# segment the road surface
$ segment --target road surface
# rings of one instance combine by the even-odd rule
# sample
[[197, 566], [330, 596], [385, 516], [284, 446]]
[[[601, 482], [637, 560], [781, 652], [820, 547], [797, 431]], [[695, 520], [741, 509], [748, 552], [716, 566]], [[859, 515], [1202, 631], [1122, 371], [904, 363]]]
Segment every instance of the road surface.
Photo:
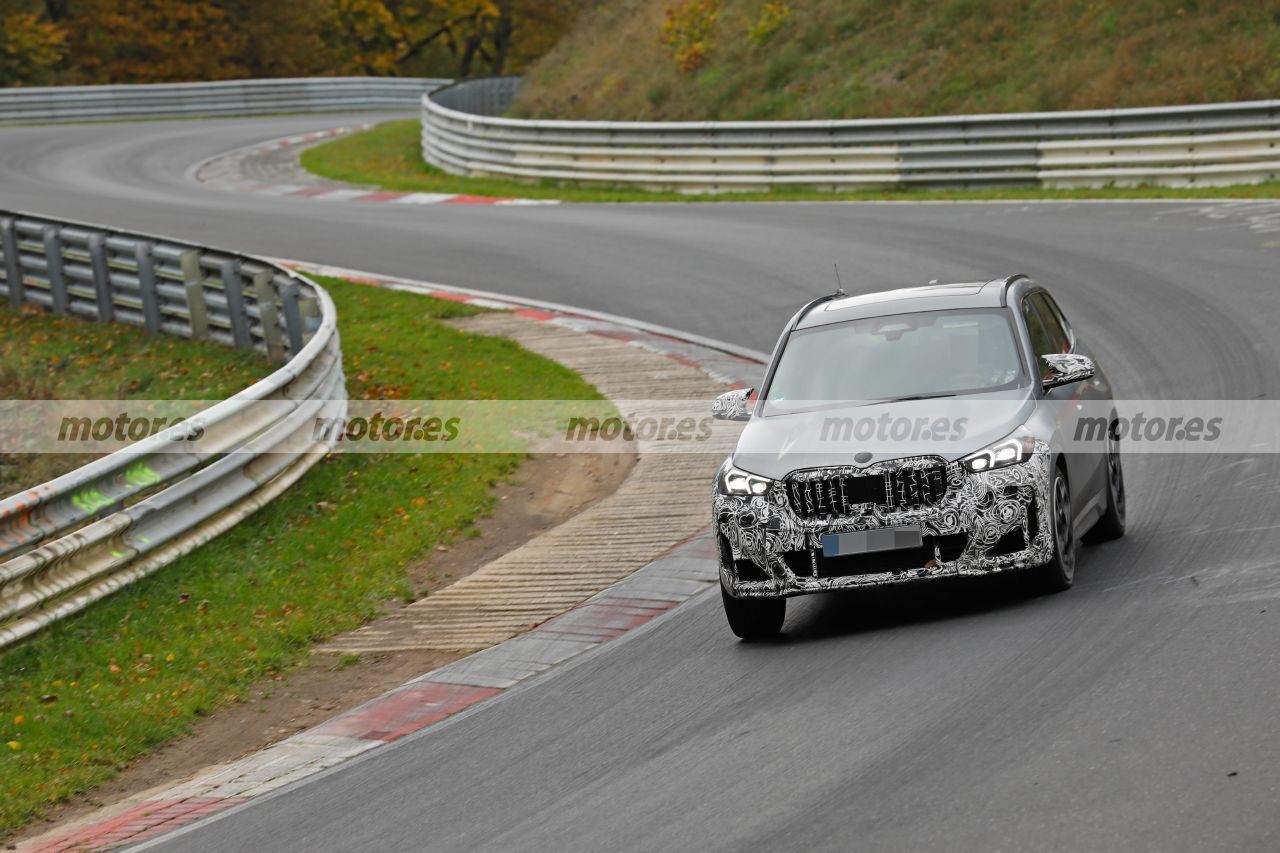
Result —
[[[1120, 542], [1086, 548], [1072, 592], [1030, 599], [1005, 582], [793, 601], [783, 643], [743, 646], [727, 632], [715, 594], [701, 597], [601, 651], [461, 717], [166, 841], [164, 850], [527, 849], [531, 850], [1172, 849], [1280, 848], [1280, 464], [1275, 456], [1131, 456], [1127, 464], [1130, 534]], [[1049, 286], [1125, 397], [1252, 400], [1280, 395], [1280, 230], [1280, 203], [1226, 206], [1169, 203], [430, 206], [316, 201], [214, 191], [187, 177], [193, 163], [243, 144], [365, 120], [367, 116], [293, 117], [0, 129], [0, 206], [154, 232], [242, 250], [539, 298], [625, 315], [766, 351], [796, 305], [831, 288], [831, 263], [839, 262], [848, 291], [1025, 272]]]

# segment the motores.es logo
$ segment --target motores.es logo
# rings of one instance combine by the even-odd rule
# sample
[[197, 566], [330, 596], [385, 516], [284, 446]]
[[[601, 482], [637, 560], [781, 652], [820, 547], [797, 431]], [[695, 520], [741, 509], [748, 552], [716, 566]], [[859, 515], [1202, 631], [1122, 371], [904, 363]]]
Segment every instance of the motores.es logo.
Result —
[[449, 442], [458, 438], [460, 417], [411, 417], [389, 416], [382, 412], [375, 412], [370, 417], [360, 416], [345, 418], [318, 418], [314, 435], [318, 437], [331, 434], [339, 434], [344, 441], [351, 442], [365, 441], [408, 442]]
[[565, 441], [623, 440], [658, 441], [705, 441], [712, 436], [712, 419], [708, 417], [645, 416], [626, 420], [619, 416], [605, 418], [573, 416], [569, 418], [565, 434]]
[[927, 417], [905, 418], [882, 414], [878, 417], [828, 417], [823, 419], [819, 441], [846, 442], [853, 440], [864, 442], [874, 440], [883, 442], [892, 441], [956, 441], [965, 439], [968, 418]]
[[[126, 412], [122, 412], [114, 417], [100, 417], [96, 418], [67, 416], [61, 419], [58, 437], [59, 442], [81, 442], [96, 441], [137, 442], [168, 429], [188, 422], [185, 417], [135, 417]], [[171, 435], [173, 441], [195, 441], [204, 436], [204, 426], [189, 422], [186, 428]]]

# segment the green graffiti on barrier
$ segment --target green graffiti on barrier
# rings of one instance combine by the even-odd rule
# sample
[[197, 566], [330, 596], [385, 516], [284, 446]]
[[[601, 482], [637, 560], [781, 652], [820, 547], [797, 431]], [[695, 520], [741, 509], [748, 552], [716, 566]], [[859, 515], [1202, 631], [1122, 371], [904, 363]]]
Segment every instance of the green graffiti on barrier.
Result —
[[[161, 482], [162, 478], [143, 460], [131, 464], [124, 470], [124, 480], [126, 485], [133, 489], [145, 488]], [[89, 515], [118, 502], [116, 498], [108, 497], [93, 487], [86, 487], [72, 497], [72, 504]]]
[[85, 513], [92, 514], [105, 507], [112, 505], [115, 500], [103, 494], [95, 488], [90, 487], [82, 490], [72, 497], [72, 503]]
[[126, 483], [131, 486], [137, 488], [153, 485], [161, 481], [161, 477], [144, 462], [140, 461], [133, 464], [126, 469], [125, 476]]

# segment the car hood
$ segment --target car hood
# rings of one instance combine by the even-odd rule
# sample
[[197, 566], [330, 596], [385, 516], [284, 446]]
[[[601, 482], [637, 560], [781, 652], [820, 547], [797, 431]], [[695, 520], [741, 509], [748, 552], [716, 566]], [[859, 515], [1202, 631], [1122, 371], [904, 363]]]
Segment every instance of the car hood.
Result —
[[1030, 389], [898, 402], [837, 404], [797, 412], [753, 417], [745, 424], [732, 457], [735, 466], [773, 480], [799, 469], [846, 465], [860, 467], [905, 456], [938, 455], [951, 462], [998, 440], [1026, 422], [1035, 404]]

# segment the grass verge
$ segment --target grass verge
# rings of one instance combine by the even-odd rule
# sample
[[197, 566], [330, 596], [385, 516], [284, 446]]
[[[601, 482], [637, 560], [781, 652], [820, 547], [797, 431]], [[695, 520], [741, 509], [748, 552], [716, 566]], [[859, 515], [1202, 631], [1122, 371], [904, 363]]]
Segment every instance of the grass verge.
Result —
[[[168, 336], [150, 337], [140, 328], [120, 324], [87, 322], [79, 318], [54, 316], [34, 306], [15, 310], [0, 307], [0, 399], [29, 400], [85, 399], [96, 400], [133, 399], [169, 399], [218, 400], [230, 396], [270, 372], [270, 365], [255, 351], [230, 349], [208, 341], [194, 341]], [[90, 457], [82, 454], [0, 454], [0, 497], [44, 481], [86, 463]]]
[[349, 183], [375, 186], [387, 190], [530, 198], [552, 198], [570, 202], [682, 202], [882, 200], [931, 200], [954, 201], [978, 200], [1204, 198], [1280, 198], [1280, 182], [1217, 188], [1179, 188], [1151, 187], [1055, 190], [1032, 187], [1019, 187], [954, 190], [899, 189], [831, 192], [805, 188], [779, 189], [775, 191], [693, 195], [670, 192], [654, 192], [624, 187], [583, 187], [551, 182], [528, 183], [492, 178], [468, 178], [451, 175], [423, 162], [419, 145], [420, 123], [415, 119], [391, 121], [302, 151], [301, 166], [320, 176]]
[[[188, 731], [197, 718], [243, 698], [254, 681], [289, 669], [316, 640], [354, 628], [377, 613], [379, 601], [409, 595], [404, 569], [407, 562], [458, 534], [491, 509], [490, 487], [512, 471], [523, 457], [497, 454], [379, 455], [352, 454], [329, 456], [280, 498], [224, 535], [154, 575], [0, 655], [0, 835], [15, 830], [47, 806], [103, 782], [135, 758]], [[322, 278], [338, 306], [349, 394], [354, 398], [600, 399], [597, 391], [572, 372], [505, 339], [466, 334], [439, 321], [477, 311], [466, 305]]]

